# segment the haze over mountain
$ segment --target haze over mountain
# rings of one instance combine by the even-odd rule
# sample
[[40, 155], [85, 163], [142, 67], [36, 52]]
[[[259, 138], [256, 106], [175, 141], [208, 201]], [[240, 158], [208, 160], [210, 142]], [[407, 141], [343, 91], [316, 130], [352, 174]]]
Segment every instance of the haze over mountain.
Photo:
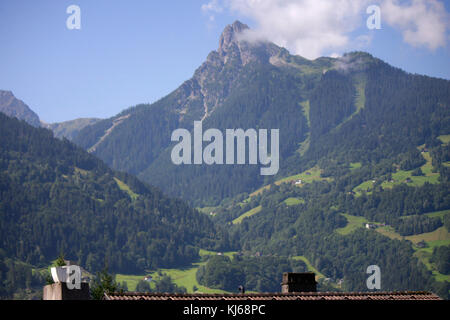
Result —
[[95, 118], [81, 118], [77, 119], [56, 123], [46, 124], [43, 126], [53, 131], [54, 135], [58, 138], [66, 138], [70, 140], [74, 139], [82, 129], [89, 125], [93, 125], [102, 119]]

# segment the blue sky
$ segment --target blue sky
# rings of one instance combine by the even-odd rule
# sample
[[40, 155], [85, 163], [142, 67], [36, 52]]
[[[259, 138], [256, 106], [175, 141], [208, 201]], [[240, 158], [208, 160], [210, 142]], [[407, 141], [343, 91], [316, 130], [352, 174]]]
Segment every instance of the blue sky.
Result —
[[[382, 29], [369, 31], [365, 26], [366, 12], [359, 7], [351, 17], [345, 14], [334, 21], [337, 25], [355, 24], [354, 28], [338, 28], [334, 25], [327, 26], [340, 34], [330, 34], [337, 39], [342, 33], [344, 41], [328, 48], [326, 43], [313, 52], [305, 51], [308, 39], [301, 24], [283, 25], [285, 10], [274, 0], [275, 9], [267, 7], [274, 16], [267, 17], [267, 13], [242, 6], [245, 0], [192, 0], [188, 1], [104, 0], [1, 0], [0, 5], [0, 89], [10, 90], [33, 109], [43, 121], [50, 123], [82, 117], [109, 117], [133, 105], [155, 101], [174, 90], [184, 81], [190, 78], [209, 53], [217, 48], [220, 34], [225, 26], [239, 19], [269, 39], [286, 45], [291, 52], [314, 56], [338, 54], [357, 49], [369, 52], [393, 65], [410, 72], [450, 79], [449, 29], [445, 29], [445, 43], [431, 49], [432, 43], [427, 41], [428, 34], [420, 34], [423, 45], [406, 41], [408, 17], [399, 17], [390, 11], [385, 17], [391, 23], [384, 23], [383, 10], [381, 15]], [[67, 15], [66, 10], [72, 3], [81, 7], [81, 30], [69, 30], [66, 26]], [[297, 6], [309, 0], [300, 0], [292, 5], [292, 12], [298, 12], [298, 20], [306, 19], [309, 11]], [[269, 27], [274, 33], [269, 32], [266, 23], [270, 19], [279, 29]], [[445, 3], [445, 11], [449, 12], [449, 4]], [[313, 20], [331, 19], [322, 16]], [[399, 26], [395, 22], [401, 20], [405, 22]], [[318, 24], [317, 28], [324, 29], [323, 24]], [[422, 22], [426, 27], [427, 19]]]

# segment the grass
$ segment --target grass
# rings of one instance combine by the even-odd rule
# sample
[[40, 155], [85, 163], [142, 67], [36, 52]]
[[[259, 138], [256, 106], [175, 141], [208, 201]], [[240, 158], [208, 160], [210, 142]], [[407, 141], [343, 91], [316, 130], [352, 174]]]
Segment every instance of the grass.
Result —
[[360, 112], [360, 110], [364, 108], [366, 99], [365, 94], [366, 80], [361, 77], [357, 80], [355, 87], [356, 87], [356, 97], [355, 102], [356, 110], [352, 117], [356, 114]]
[[304, 204], [306, 202], [302, 199], [291, 197], [292, 198], [288, 198], [283, 201], [287, 206], [292, 206], [300, 204]]
[[450, 234], [444, 226], [441, 227], [431, 232], [408, 236], [403, 236], [396, 232], [393, 227], [389, 226], [384, 227], [376, 228], [376, 231], [392, 239], [396, 239], [401, 240], [403, 239], [411, 241], [415, 245], [422, 241], [426, 242], [429, 247], [425, 249], [431, 250], [437, 246], [446, 245], [450, 245]]
[[[201, 249], [199, 250], [199, 254], [201, 257], [208, 256], [213, 256], [218, 254], [218, 252], [206, 250], [205, 249]], [[228, 257], [232, 259], [235, 254], [237, 254], [237, 252], [235, 251], [232, 251], [228, 252], [224, 252], [222, 253], [223, 255]]]
[[138, 194], [134, 193], [129, 186], [117, 178], [115, 176], [114, 179], [115, 180], [117, 184], [120, 189], [121, 190], [125, 192], [129, 195], [132, 200], [136, 200], [138, 196]]
[[136, 291], [136, 287], [139, 281], [145, 279], [143, 278], [147, 275], [130, 275], [120, 274], [116, 274], [116, 282], [121, 283], [125, 281], [127, 284], [128, 290], [131, 291]]
[[258, 213], [262, 210], [262, 206], [260, 205], [246, 212], [237, 218], [232, 221], [233, 224], [238, 224], [242, 222], [242, 220], [248, 217], [253, 216], [253, 215]]
[[405, 237], [406, 239], [411, 241], [415, 244], [421, 241], [424, 241], [431, 244], [434, 243], [435, 245], [438, 243], [445, 245], [450, 244], [450, 234], [444, 226], [442, 226], [434, 231], [417, 235], [407, 236]]
[[365, 223], [368, 223], [367, 219], [363, 217], [348, 215], [350, 214], [341, 214], [347, 219], [348, 223], [345, 227], [336, 229], [336, 232], [342, 235], [347, 235], [360, 228], [363, 228]]
[[[160, 274], [164, 274], [170, 276], [173, 282], [179, 286], [185, 287], [189, 293], [194, 292], [194, 286], [198, 288], [196, 292], [209, 293], [222, 293], [226, 291], [215, 289], [211, 289], [203, 286], [198, 283], [196, 279], [196, 272], [200, 266], [206, 264], [206, 262], [197, 262], [188, 267], [184, 268], [172, 269], [160, 269], [156, 271], [149, 274], [155, 280], [160, 279]], [[146, 275], [132, 275], [116, 274], [116, 281], [121, 283], [126, 280], [128, 289], [130, 291], [135, 291], [137, 285], [139, 281], [143, 279]], [[150, 284], [153, 289], [154, 285], [152, 282]]]
[[[299, 174], [298, 174], [283, 178], [275, 182], [275, 185], [280, 185], [284, 183], [291, 183], [302, 179], [302, 184], [298, 185], [300, 187], [306, 184], [311, 183], [315, 181], [332, 181], [332, 178], [325, 178], [321, 177], [322, 170], [318, 167], [314, 167]], [[233, 224], [239, 223], [245, 218], [253, 215], [261, 211], [261, 205], [248, 211], [239, 217], [233, 220]], [[241, 206], [251, 200], [251, 198], [260, 194], [265, 190], [270, 189], [270, 185], [265, 185], [267, 186], [262, 187], [250, 194], [248, 198], [244, 200], [240, 203]], [[294, 205], [300, 203], [304, 203], [304, 199], [299, 199], [293, 200], [296, 198], [285, 199], [287, 205]]]
[[[332, 181], [332, 178], [325, 178], [321, 177], [322, 170], [318, 167], [314, 167], [299, 174], [283, 178], [275, 182], [275, 185], [280, 185], [284, 183], [291, 183], [298, 180], [302, 180], [302, 184], [298, 185], [300, 187], [306, 184], [311, 183], [315, 181]], [[261, 206], [252, 209], [235, 219], [231, 222], [234, 224], [242, 223], [241, 222], [244, 218], [249, 217], [261, 211]], [[267, 186], [262, 187], [250, 194], [248, 198], [244, 200], [240, 203], [241, 206], [250, 201], [252, 197], [254, 197], [260, 194], [265, 190], [270, 189], [270, 185], [265, 185]], [[293, 198], [285, 200], [289, 201], [285, 204], [290, 205], [294, 205], [305, 201], [302, 199], [296, 199]]]
[[327, 278], [313, 266], [306, 257], [302, 256], [295, 256], [291, 259], [295, 260], [299, 260], [303, 261], [306, 265], [309, 272], [314, 272], [316, 276], [316, 281], [319, 279], [323, 278]]
[[196, 209], [201, 212], [209, 215], [214, 212], [217, 208], [218, 207], [205, 207], [201, 208], [200, 207], [196, 208]]
[[[332, 178], [323, 178], [320, 176], [322, 171], [319, 167], [314, 167], [301, 173], [280, 179], [275, 182], [275, 185], [280, 185], [283, 183], [288, 183], [293, 182], [300, 179], [302, 180], [302, 185], [307, 183], [311, 183], [315, 181], [332, 181]], [[268, 190], [270, 187], [270, 185], [265, 185], [267, 186], [262, 187], [251, 193], [247, 199], [241, 202], [244, 203], [249, 202], [251, 198], [260, 194], [265, 190]]]
[[297, 151], [302, 157], [310, 147], [310, 133], [308, 133], [308, 135], [306, 139], [302, 142], [301, 142], [298, 150]]
[[300, 103], [300, 104], [302, 108], [304, 113], [307, 120], [308, 126], [310, 126], [310, 102], [311, 101], [307, 100]]
[[384, 226], [386, 227], [381, 227], [376, 229], [376, 231], [385, 236], [390, 238], [391, 239], [401, 240], [405, 238], [396, 232], [394, 228], [390, 226]]
[[439, 139], [441, 140], [443, 144], [449, 144], [450, 142], [450, 135], [440, 135], [442, 136], [438, 136], [438, 140]]
[[321, 177], [322, 170], [318, 167], [314, 167], [301, 173], [296, 175], [290, 176], [279, 180], [274, 184], [279, 185], [283, 183], [288, 183], [293, 182], [298, 180], [302, 180], [302, 184], [298, 186], [300, 186], [304, 184], [311, 183], [315, 181], [330, 181], [333, 179], [329, 178], [325, 178]]
[[362, 163], [361, 162], [358, 162], [354, 163], [350, 163], [350, 170], [352, 171], [358, 169], [362, 167]]
[[[433, 184], [439, 183], [439, 173], [433, 172], [432, 161], [431, 157], [429, 152], [422, 152], [422, 155], [426, 161], [426, 163], [420, 167], [424, 175], [422, 176], [412, 176], [413, 169], [409, 171], [401, 170], [397, 170], [392, 176], [392, 181], [383, 181], [380, 186], [384, 189], [388, 189], [392, 188], [396, 185], [406, 183], [410, 186], [418, 187], [423, 185], [427, 182]], [[363, 191], [366, 191], [369, 195], [374, 186], [373, 179], [363, 182], [352, 190], [356, 193], [356, 196], [360, 196]], [[406, 182], [409, 178], [410, 182]]]
[[350, 116], [343, 120], [340, 124], [336, 126], [333, 130], [336, 130], [342, 127], [342, 125], [348, 122], [363, 109], [365, 108], [366, 97], [365, 94], [366, 83], [367, 81], [365, 77], [363, 76], [357, 76], [355, 79], [355, 90], [356, 92], [354, 106], [355, 104], [356, 109]]
[[355, 192], [357, 196], [362, 194], [362, 192], [367, 192], [365, 193], [370, 194], [374, 184], [373, 180], [369, 180], [362, 183], [353, 189], [353, 192]]
[[[185, 268], [167, 269], [159, 269], [150, 273], [141, 275], [134, 275], [116, 274], [116, 282], [120, 282], [127, 281], [128, 291], [135, 291], [139, 281], [144, 279], [145, 276], [150, 275], [155, 280], [160, 279], [162, 273], [163, 274], [170, 276], [173, 282], [179, 286], [185, 287], [189, 293], [193, 293], [194, 286], [198, 289], [194, 292], [201, 293], [227, 293], [224, 290], [208, 288], [199, 284], [196, 278], [196, 274], [199, 267], [206, 265], [207, 261], [193, 263]], [[200, 249], [199, 254], [202, 257], [206, 256], [217, 255], [218, 252]], [[238, 252], [233, 252], [223, 252], [223, 255], [231, 258]], [[154, 288], [154, 284], [152, 281], [150, 284], [152, 288]]]
[[446, 214], [450, 214], [450, 209], [448, 210], [438, 211], [425, 214], [426, 215], [431, 218], [435, 217], [439, 217], [442, 221], [443, 223], [444, 221], [444, 217]]
[[[293, 182], [298, 180], [302, 180], [302, 185], [307, 183], [311, 183], [315, 181], [332, 181], [332, 178], [323, 178], [320, 176], [322, 172], [321, 168], [316, 167], [314, 167], [299, 174], [298, 174], [283, 178], [275, 182], [275, 185], [280, 185], [283, 183], [288, 183]], [[249, 198], [253, 197], [258, 195], [264, 191], [270, 188], [270, 185], [267, 185], [251, 193]]]
[[89, 174], [89, 171], [76, 167], [74, 167], [74, 172], [80, 174], [80, 175], [85, 176]]
[[436, 280], [442, 282], [446, 281], [450, 282], [450, 275], [445, 275], [438, 272], [436, 267], [432, 262], [431, 264], [430, 260], [432, 253], [424, 250], [425, 249], [418, 249], [414, 254], [414, 256], [418, 258], [427, 268], [427, 269], [431, 271], [435, 279]]
[[194, 286], [198, 288], [195, 292], [202, 293], [225, 293], [225, 291], [217, 289], [213, 289], [200, 285], [197, 281], [196, 277], [196, 273], [199, 267], [206, 264], [206, 262], [197, 262], [188, 267], [180, 269], [161, 269], [151, 274], [152, 277], [157, 280], [159, 277], [158, 273], [160, 272], [167, 275], [171, 277], [173, 282], [180, 286], [185, 287], [189, 293], [194, 292]]

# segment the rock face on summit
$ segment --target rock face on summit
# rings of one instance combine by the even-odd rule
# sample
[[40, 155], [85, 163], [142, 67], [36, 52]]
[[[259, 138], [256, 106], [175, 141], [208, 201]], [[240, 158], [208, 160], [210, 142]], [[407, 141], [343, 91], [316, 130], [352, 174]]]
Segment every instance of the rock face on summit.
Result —
[[[262, 41], [256, 42], [250, 42], [244, 39], [245, 31], [250, 30], [246, 24], [237, 21], [226, 27], [220, 36], [218, 49], [209, 54], [206, 61], [196, 70], [193, 78], [187, 81], [179, 88], [175, 92], [180, 98], [177, 105], [178, 111], [183, 117], [185, 114], [197, 116], [201, 114], [201, 119], [204, 120], [210, 116], [221, 103], [227, 98], [229, 93], [235, 85], [241, 70], [247, 65], [251, 63], [268, 63], [271, 58], [280, 55], [285, 50], [272, 43]], [[215, 86], [210, 86], [211, 82], [215, 82]]]
[[6, 91], [0, 90], [0, 111], [11, 117], [15, 117], [26, 122], [35, 127], [40, 127], [41, 125], [40, 120], [37, 114], [32, 111], [24, 102], [16, 98], [11, 91]]

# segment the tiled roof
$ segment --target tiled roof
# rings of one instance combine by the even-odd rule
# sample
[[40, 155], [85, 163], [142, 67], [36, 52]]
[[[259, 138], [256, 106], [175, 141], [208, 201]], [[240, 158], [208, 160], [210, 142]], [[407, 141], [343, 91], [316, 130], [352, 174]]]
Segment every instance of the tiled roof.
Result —
[[437, 295], [427, 292], [352, 292], [348, 293], [342, 292], [317, 292], [285, 293], [260, 293], [238, 294], [180, 294], [158, 293], [146, 293], [128, 292], [126, 293], [121, 293], [105, 294], [104, 300], [202, 300], [206, 301], [209, 300], [213, 301], [222, 300], [307, 300], [441, 300]]

